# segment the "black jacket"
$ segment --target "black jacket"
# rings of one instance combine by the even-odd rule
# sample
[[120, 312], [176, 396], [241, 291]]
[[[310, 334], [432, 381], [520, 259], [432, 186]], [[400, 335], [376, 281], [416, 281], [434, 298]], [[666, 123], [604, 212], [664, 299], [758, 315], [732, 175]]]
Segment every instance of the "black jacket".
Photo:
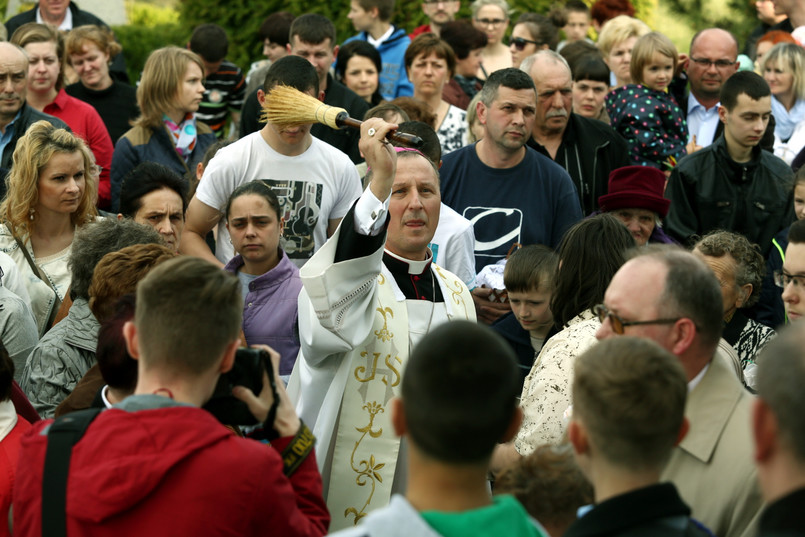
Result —
[[[556, 155], [555, 162], [564, 168], [571, 177], [576, 188], [584, 215], [589, 215], [598, 209], [598, 198], [607, 193], [610, 171], [630, 165], [628, 148], [624, 139], [609, 126], [602, 122], [571, 113], [559, 148]], [[531, 137], [527, 144], [544, 155], [550, 157], [546, 149]]]
[[666, 190], [666, 197], [671, 200], [670, 210], [665, 221], [665, 230], [683, 244], [690, 245], [699, 236], [717, 229], [722, 229], [742, 234], [760, 246], [763, 256], [767, 255], [774, 236], [793, 221], [793, 172], [785, 162], [768, 152], [756, 146], [751, 162], [737, 163], [731, 159], [727, 151], [725, 139], [722, 135], [711, 145], [682, 159], [672, 172]]
[[[364, 161], [360, 155], [358, 144], [360, 137], [360, 131], [352, 128], [336, 130], [321, 124], [314, 124], [311, 129], [311, 134], [345, 153], [356, 164]], [[323, 103], [346, 109], [351, 118], [362, 120], [369, 108], [368, 103], [352, 91], [328, 74], [328, 84]], [[260, 106], [257, 97], [257, 89], [247, 97], [242, 106], [240, 136], [242, 137], [259, 130], [266, 124], [260, 120]]]

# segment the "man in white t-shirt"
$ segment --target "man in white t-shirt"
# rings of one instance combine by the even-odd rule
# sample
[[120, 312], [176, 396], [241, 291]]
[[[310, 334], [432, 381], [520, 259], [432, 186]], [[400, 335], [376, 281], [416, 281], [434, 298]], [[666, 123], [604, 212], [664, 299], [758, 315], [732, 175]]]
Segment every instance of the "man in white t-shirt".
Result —
[[[345, 154], [310, 135], [310, 125], [288, 127], [268, 124], [260, 130], [221, 149], [209, 163], [187, 210], [186, 224], [180, 247], [181, 252], [210, 260], [222, 266], [234, 256], [224, 218], [229, 197], [238, 186], [250, 181], [261, 180], [273, 189], [279, 199], [284, 228], [280, 246], [298, 266], [302, 266], [336, 229], [341, 219], [361, 193], [360, 180], [353, 164]], [[320, 97], [317, 72], [304, 58], [289, 56], [274, 62], [267, 75], [263, 90], [257, 94], [262, 106], [271, 89], [278, 84], [288, 85], [314, 96]], [[203, 239], [217, 223], [218, 228], [215, 256], [210, 250]]]

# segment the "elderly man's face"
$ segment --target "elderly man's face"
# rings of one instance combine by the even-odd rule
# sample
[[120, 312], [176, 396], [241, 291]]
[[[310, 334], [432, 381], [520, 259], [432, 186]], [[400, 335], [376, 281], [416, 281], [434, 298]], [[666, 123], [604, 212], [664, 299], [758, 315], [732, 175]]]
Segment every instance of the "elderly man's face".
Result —
[[743, 306], [751, 293], [738, 287], [736, 279], [736, 274], [738, 270], [738, 265], [734, 258], [729, 254], [718, 257], [703, 254], [697, 247], [692, 252], [706, 263], [714, 273], [719, 283], [722, 296], [723, 308], [725, 319], [733, 314], [735, 310]]
[[[687, 71], [690, 84], [690, 91], [698, 100], [718, 98], [723, 84], [738, 68], [737, 59], [738, 51], [734, 40], [726, 31], [719, 29], [708, 29], [701, 33], [691, 47]], [[724, 65], [720, 66], [714, 62], [720, 62]]]
[[572, 107], [572, 79], [570, 71], [561, 63], [548, 60], [538, 60], [534, 63], [530, 74], [535, 83], [537, 91], [537, 106], [535, 124], [536, 128], [546, 133], [556, 133], [563, 132], [566, 127]]
[[70, 0], [39, 0], [39, 6], [40, 10], [43, 14], [43, 18], [48, 19], [63, 19], [68, 8], [69, 8]]
[[[610, 312], [625, 321], [648, 321], [666, 317], [660, 309], [662, 295], [668, 270], [658, 261], [638, 257], [624, 264], [611, 280], [604, 297], [604, 304]], [[624, 327], [624, 335], [651, 339], [667, 350], [671, 350], [670, 334], [672, 325], [666, 324], [648, 324]], [[618, 335], [613, 331], [611, 318], [606, 318], [596, 333], [596, 338], [601, 340]]]
[[27, 85], [28, 61], [24, 54], [17, 48], [7, 43], [0, 45], [0, 121], [7, 123], [12, 120], [25, 102]]
[[441, 201], [438, 179], [432, 165], [423, 157], [418, 155], [398, 158], [395, 178], [392, 186], [389, 204], [389, 224], [386, 244], [386, 248], [393, 253], [407, 259], [418, 260], [424, 259], [428, 245], [431, 241], [438, 225]]

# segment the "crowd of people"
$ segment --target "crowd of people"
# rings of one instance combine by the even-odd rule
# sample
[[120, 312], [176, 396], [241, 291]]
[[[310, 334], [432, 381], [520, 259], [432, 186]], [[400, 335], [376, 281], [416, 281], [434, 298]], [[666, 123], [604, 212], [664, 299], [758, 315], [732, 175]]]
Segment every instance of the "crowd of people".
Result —
[[[102, 20], [68, 0], [43, 0], [5, 22], [9, 40], [0, 43], [0, 503], [0, 536], [141, 534], [406, 536], [511, 535], [535, 537], [641, 535], [742, 537], [804, 535], [805, 395], [805, 99], [805, 0], [756, 1], [760, 24], [743, 45], [726, 28], [700, 28], [685, 51], [638, 19], [628, 0], [567, 1], [545, 13], [517, 13], [503, 0], [474, 0], [462, 21], [460, 0], [422, 1], [428, 24], [408, 29], [393, 24], [394, 0], [352, 0], [348, 17], [358, 34], [339, 44], [333, 22], [320, 13], [272, 13], [262, 22], [257, 38], [265, 56], [244, 70], [228, 60], [228, 33], [212, 21], [195, 27], [187, 44], [152, 50], [136, 82], [126, 76], [125, 51]], [[359, 128], [334, 129], [308, 120], [277, 122], [270, 111], [291, 105], [279, 95], [287, 87], [363, 121]]]

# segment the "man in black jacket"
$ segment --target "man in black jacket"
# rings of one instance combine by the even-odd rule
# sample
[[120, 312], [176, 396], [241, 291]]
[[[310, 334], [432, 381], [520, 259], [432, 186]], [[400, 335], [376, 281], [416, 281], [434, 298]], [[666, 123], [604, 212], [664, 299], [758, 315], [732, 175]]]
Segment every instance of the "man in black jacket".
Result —
[[578, 193], [583, 213], [587, 216], [598, 209], [598, 198], [606, 193], [610, 171], [629, 165], [627, 143], [610, 127], [602, 122], [586, 118], [572, 113], [572, 77], [570, 68], [562, 56], [552, 51], [545, 50], [525, 59], [520, 66], [534, 81], [537, 91], [537, 111], [531, 138], [528, 145], [552, 159], [566, 170], [571, 177]]
[[[338, 47], [335, 43], [335, 28], [332, 22], [324, 16], [310, 13], [297, 17], [291, 25], [288, 49], [291, 54], [303, 57], [313, 65], [319, 77], [320, 90], [323, 94], [323, 102], [329, 105], [346, 109], [351, 117], [362, 120], [369, 107], [368, 103], [348, 88], [334, 79], [328, 71], [338, 53]], [[336, 130], [321, 124], [314, 124], [311, 129], [312, 135], [344, 152], [356, 164], [363, 161], [358, 148], [360, 133], [355, 129], [346, 129]], [[254, 132], [264, 125], [259, 119], [260, 115], [256, 92], [247, 98], [243, 108], [241, 136]]]
[[771, 113], [771, 96], [769, 86], [759, 75], [748, 71], [734, 74], [723, 84], [720, 96], [719, 117], [724, 126], [724, 132], [713, 144], [682, 159], [672, 172], [666, 190], [666, 197], [672, 201], [666, 221], [666, 228], [670, 235], [684, 244], [690, 243], [694, 237], [716, 229], [722, 229], [743, 234], [752, 242], [759, 245], [764, 256], [768, 254], [773, 237], [793, 220], [792, 170], [784, 161], [759, 147]]

